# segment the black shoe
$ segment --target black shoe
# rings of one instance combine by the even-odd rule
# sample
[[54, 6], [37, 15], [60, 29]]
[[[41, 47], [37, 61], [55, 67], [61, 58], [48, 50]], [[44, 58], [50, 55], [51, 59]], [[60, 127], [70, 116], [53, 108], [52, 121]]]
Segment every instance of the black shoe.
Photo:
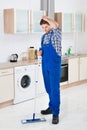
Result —
[[52, 122], [52, 124], [58, 124], [59, 122], [59, 116], [57, 115], [53, 115]]
[[45, 109], [47, 110], [41, 110], [41, 114], [45, 115], [50, 114], [52, 114], [52, 112], [50, 108]]

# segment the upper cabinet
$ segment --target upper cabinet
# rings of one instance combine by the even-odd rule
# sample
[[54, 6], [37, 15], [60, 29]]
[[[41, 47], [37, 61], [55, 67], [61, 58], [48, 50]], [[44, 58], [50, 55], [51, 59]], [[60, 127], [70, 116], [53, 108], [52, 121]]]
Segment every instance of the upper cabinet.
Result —
[[[1, 22], [0, 27], [0, 29], [3, 33], [3, 29], [5, 33], [20, 33], [18, 32], [22, 33], [35, 32], [42, 32], [42, 30], [40, 24], [40, 20], [44, 14], [45, 15], [46, 15], [46, 11], [42, 10], [38, 10], [38, 11], [33, 10], [29, 11], [31, 10], [17, 9], [4, 9], [4, 15], [1, 11], [0, 14], [0, 19], [1, 17], [0, 24]], [[59, 24], [62, 29], [62, 32], [84, 32], [85, 30], [85, 18], [84, 14], [78, 13], [67, 13], [57, 12], [54, 14], [54, 18]], [[2, 26], [2, 23], [4, 23], [4, 26]], [[4, 16], [4, 21], [3, 19]]]
[[42, 32], [42, 29], [40, 25], [40, 21], [43, 15], [46, 15], [46, 11], [42, 10], [44, 11], [41, 10], [39, 11], [31, 11], [31, 19], [30, 17], [31, 21], [31, 32]]
[[40, 24], [40, 20], [44, 14], [45, 15], [46, 15], [46, 11], [40, 11], [42, 10], [38, 11], [32, 11], [20, 9], [5, 9], [4, 12], [4, 32], [7, 33], [21, 33], [36, 32], [42, 32], [42, 30]]
[[85, 18], [83, 14], [75, 13], [76, 14], [68, 13], [56, 12], [54, 16], [54, 18], [59, 24], [62, 29], [63, 32], [82, 32], [86, 30], [84, 30], [85, 28]]
[[16, 22], [15, 20], [16, 26], [16, 32], [29, 32], [30, 28], [29, 30], [29, 23], [30, 25], [29, 20], [30, 22], [29, 17], [29, 11], [27, 10], [16, 10], [16, 14], [15, 12], [16, 18]]
[[73, 22], [74, 20], [73, 25], [73, 31], [78, 32], [84, 32], [85, 30], [85, 18], [84, 14], [79, 13], [75, 13], [73, 16]]
[[29, 32], [30, 28], [29, 30], [29, 27], [30, 22], [29, 15], [30, 17], [29, 12], [28, 10], [16, 9], [17, 10], [13, 9], [5, 9], [4, 12], [4, 32], [7, 33], [12, 33], [25, 32]]
[[60, 12], [61, 13], [55, 13], [54, 18], [59, 24], [63, 32], [71, 32], [72, 30], [72, 14], [67, 14], [69, 13], [64, 14]]

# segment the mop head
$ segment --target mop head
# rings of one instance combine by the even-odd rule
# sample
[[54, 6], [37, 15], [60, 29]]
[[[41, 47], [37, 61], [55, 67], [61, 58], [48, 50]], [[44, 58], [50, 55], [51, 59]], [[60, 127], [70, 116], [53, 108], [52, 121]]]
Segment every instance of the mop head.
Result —
[[45, 122], [47, 120], [44, 118], [35, 118], [35, 112], [33, 115], [33, 119], [25, 119], [21, 120], [22, 125], [23, 124], [32, 123], [41, 122]]

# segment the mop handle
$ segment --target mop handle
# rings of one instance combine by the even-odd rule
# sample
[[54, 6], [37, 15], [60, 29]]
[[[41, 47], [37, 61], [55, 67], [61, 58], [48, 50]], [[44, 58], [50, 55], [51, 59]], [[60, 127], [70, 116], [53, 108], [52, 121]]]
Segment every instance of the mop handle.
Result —
[[[39, 75], [37, 75], [38, 71], [36, 70], [40, 68], [39, 67], [41, 61], [41, 57], [39, 55], [37, 60], [35, 60], [35, 94], [34, 105], [34, 109], [33, 118], [35, 118], [36, 105], [36, 96], [37, 90], [38, 78]], [[36, 64], [37, 64], [37, 65], [36, 66]]]

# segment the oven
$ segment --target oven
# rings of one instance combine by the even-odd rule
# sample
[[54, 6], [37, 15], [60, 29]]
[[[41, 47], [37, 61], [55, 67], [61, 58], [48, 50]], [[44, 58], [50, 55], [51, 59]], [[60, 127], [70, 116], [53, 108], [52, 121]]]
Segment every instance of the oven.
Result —
[[63, 60], [61, 66], [61, 71], [60, 78], [60, 82], [63, 82], [68, 81], [68, 60], [66, 59], [67, 60]]

